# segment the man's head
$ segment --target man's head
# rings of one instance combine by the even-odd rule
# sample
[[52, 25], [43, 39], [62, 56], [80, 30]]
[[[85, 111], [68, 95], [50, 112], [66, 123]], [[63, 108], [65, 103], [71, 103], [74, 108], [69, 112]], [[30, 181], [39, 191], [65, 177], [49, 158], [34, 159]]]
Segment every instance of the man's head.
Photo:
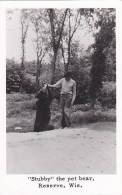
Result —
[[69, 71], [65, 73], [64, 78], [68, 81], [71, 79], [72, 75], [73, 74]]

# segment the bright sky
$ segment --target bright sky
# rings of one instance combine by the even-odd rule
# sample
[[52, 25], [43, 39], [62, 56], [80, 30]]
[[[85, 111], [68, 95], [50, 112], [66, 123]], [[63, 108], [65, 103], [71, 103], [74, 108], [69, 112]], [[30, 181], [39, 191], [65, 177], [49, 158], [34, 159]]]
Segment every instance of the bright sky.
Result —
[[[14, 10], [13, 14], [10, 14], [10, 10], [9, 9], [9, 14], [7, 14], [6, 24], [7, 38], [7, 58], [12, 59], [13, 57], [16, 61], [20, 61], [21, 57], [21, 41], [20, 43], [21, 38], [21, 34], [20, 17], [20, 11], [18, 10]], [[27, 61], [30, 61], [36, 59], [36, 55], [33, 42], [32, 41], [34, 37], [34, 34], [31, 28], [30, 28], [28, 32], [28, 37], [26, 43], [26, 52], [25, 57]], [[84, 46], [84, 50], [85, 49], [92, 43], [93, 43], [93, 38], [90, 33], [87, 33], [83, 31], [85, 30], [81, 30], [75, 34], [75, 39], [78, 40], [79, 40], [80, 44]]]

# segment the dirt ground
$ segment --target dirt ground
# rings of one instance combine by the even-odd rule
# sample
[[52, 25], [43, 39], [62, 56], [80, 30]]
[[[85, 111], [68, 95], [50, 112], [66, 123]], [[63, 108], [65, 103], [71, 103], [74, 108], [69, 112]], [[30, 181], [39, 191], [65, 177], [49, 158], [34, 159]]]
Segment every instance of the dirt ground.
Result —
[[29, 174], [27, 173], [36, 174], [112, 174], [116, 173], [116, 124], [113, 122], [101, 122], [97, 123], [94, 123], [75, 128], [70, 129], [66, 128], [36, 133], [35, 132], [21, 133], [7, 133], [7, 173], [14, 174]]

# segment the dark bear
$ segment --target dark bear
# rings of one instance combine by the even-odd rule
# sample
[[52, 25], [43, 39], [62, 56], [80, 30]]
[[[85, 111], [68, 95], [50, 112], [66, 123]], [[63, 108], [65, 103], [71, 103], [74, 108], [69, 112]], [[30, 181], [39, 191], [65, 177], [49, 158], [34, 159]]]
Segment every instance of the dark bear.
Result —
[[36, 103], [36, 117], [34, 127], [34, 131], [37, 132], [49, 130], [52, 130], [53, 128], [53, 126], [49, 125], [50, 117], [51, 117], [50, 106], [51, 102], [53, 98], [53, 94], [51, 90], [48, 86], [46, 86], [39, 90], [39, 91], [36, 96], [37, 100], [38, 99]]

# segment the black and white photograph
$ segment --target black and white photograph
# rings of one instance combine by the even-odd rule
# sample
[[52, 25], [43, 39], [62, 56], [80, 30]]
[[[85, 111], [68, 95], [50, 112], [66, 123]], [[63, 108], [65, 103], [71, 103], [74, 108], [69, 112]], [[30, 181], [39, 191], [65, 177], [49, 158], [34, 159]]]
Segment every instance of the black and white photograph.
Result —
[[6, 14], [6, 162], [7, 174], [95, 174], [99, 175], [112, 174], [116, 174], [117, 170], [116, 157], [116, 8], [110, 8], [41, 8], [35, 9], [25, 8], [23, 9], [7, 9]]

